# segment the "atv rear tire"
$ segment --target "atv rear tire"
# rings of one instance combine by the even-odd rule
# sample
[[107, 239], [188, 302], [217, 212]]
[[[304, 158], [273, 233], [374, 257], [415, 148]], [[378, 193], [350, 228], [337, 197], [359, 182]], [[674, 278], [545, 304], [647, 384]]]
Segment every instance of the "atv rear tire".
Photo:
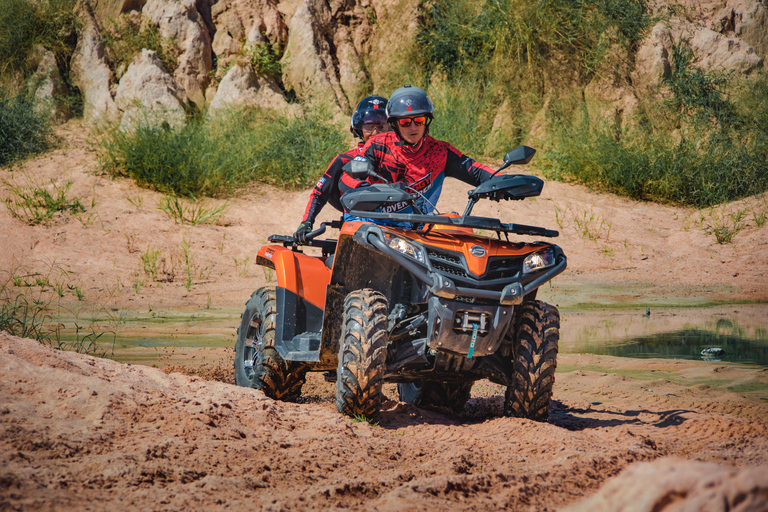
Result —
[[264, 287], [255, 291], [246, 305], [246, 309], [241, 318], [241, 325], [238, 329], [238, 339], [236, 343], [235, 366], [235, 381], [238, 386], [258, 388], [271, 398], [286, 401], [295, 401], [300, 395], [302, 386], [305, 381], [306, 368], [304, 364], [284, 361], [274, 347], [276, 311], [275, 287]]
[[538, 300], [523, 303], [518, 310], [514, 327], [513, 350], [513, 374], [505, 395], [504, 413], [508, 416], [526, 418], [538, 421], [547, 421], [556, 369], [559, 337], [559, 312], [555, 307]]
[[349, 293], [345, 300], [336, 384], [336, 404], [338, 411], [352, 417], [360, 416], [370, 419], [377, 413], [381, 405], [383, 376], [386, 367], [387, 321], [388, 304], [384, 295], [371, 289], [363, 289]]
[[238, 336], [236, 346], [234, 369], [235, 382], [238, 386], [251, 387], [255, 374], [254, 363], [257, 359], [258, 351], [268, 344], [273, 345], [276, 313], [275, 306], [275, 292], [274, 287], [264, 287], [255, 291], [246, 303], [246, 308], [241, 317], [241, 324], [237, 331]]
[[398, 383], [398, 392], [401, 401], [414, 405], [418, 407], [445, 409], [449, 410], [455, 414], [461, 411], [467, 401], [469, 400], [473, 382], [457, 383], [431, 382], [426, 381], [425, 382], [403, 383]]

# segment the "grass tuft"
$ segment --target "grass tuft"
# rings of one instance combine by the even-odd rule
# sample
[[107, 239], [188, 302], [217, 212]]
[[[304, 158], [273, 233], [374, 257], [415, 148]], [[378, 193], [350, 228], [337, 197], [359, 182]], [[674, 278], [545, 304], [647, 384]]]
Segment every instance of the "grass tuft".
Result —
[[66, 197], [73, 182], [67, 180], [61, 188], [52, 179], [50, 189], [34, 184], [29, 178], [26, 184], [20, 184], [12, 180], [1, 180], [10, 194], [4, 201], [12, 216], [23, 220], [30, 225], [35, 225], [47, 222], [58, 212], [69, 212], [76, 215], [86, 210], [77, 197], [71, 199]]

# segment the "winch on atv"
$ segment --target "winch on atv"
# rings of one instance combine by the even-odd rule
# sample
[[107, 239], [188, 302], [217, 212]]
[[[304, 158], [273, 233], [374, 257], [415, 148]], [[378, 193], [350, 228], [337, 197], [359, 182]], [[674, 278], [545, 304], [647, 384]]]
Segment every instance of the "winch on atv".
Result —
[[[521, 199], [540, 195], [544, 181], [531, 175], [497, 175], [507, 165], [528, 163], [536, 150], [522, 145], [505, 156], [504, 164], [490, 180], [468, 192], [469, 201], [463, 214], [424, 214], [418, 207], [420, 194], [402, 183], [369, 185], [346, 193], [341, 199], [347, 211], [362, 220], [324, 223], [307, 237], [307, 246], [320, 248], [322, 256], [305, 255], [291, 236], [273, 235], [257, 254], [257, 264], [274, 269], [278, 285], [259, 288], [248, 301], [238, 333], [235, 361], [236, 384], [253, 387], [276, 399], [291, 401], [298, 399], [307, 371], [336, 372], [336, 403], [340, 413], [372, 417], [382, 405], [382, 382], [397, 382], [401, 400], [417, 405], [460, 410], [469, 398], [473, 382], [484, 378], [506, 386], [504, 414], [546, 421], [554, 382], [559, 335], [559, 310], [535, 298], [538, 288], [566, 269], [566, 257], [558, 246], [545, 242], [510, 241], [510, 234], [555, 238], [559, 232], [538, 227], [502, 222], [498, 219], [470, 215], [478, 200]], [[352, 162], [347, 172], [357, 180], [375, 174], [365, 160]], [[387, 213], [387, 205], [410, 204], [415, 213]], [[340, 229], [338, 240], [317, 238], [329, 227]], [[495, 236], [479, 236], [477, 232], [492, 232]]]

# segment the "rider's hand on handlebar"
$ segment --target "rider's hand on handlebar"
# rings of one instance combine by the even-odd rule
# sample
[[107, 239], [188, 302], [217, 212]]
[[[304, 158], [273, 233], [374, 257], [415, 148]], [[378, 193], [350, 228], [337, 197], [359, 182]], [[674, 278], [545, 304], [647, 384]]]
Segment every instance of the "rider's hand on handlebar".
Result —
[[309, 221], [303, 221], [299, 226], [293, 236], [296, 242], [300, 244], [306, 244], [307, 240], [306, 235], [312, 231], [313, 224]]

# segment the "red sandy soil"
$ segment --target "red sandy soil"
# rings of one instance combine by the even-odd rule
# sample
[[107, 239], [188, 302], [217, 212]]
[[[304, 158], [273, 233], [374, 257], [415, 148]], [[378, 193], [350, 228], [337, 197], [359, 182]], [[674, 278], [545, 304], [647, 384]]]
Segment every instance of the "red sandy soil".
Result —
[[[375, 425], [344, 418], [335, 411], [332, 384], [311, 373], [299, 404], [275, 402], [257, 391], [235, 387], [231, 382], [232, 349], [185, 349], [185, 358], [166, 358], [165, 370], [60, 351], [0, 332], [0, 510], [222, 510], [240, 506], [255, 510], [553, 510], [571, 506], [576, 510], [684, 510], [764, 510], [768, 510], [768, 373], [762, 368], [698, 361], [639, 360], [580, 354], [561, 354], [549, 423], [502, 417], [503, 388], [486, 382], [476, 383], [469, 403], [458, 417], [398, 403], [393, 385]], [[64, 309], [84, 316], [96, 312], [237, 308], [269, 277], [254, 265], [255, 252], [271, 233], [290, 234], [299, 222], [309, 191], [288, 192], [255, 185], [230, 200], [222, 218], [215, 225], [179, 225], [156, 208], [163, 195], [100, 174], [84, 128], [76, 122], [61, 127], [62, 148], [9, 169], [0, 169], [0, 178], [18, 183], [72, 180], [71, 192], [89, 209], [79, 217], [61, 213], [47, 224], [32, 227], [0, 207], [0, 270], [3, 282], [14, 277], [33, 281], [40, 277], [75, 286], [86, 295], [81, 302], [69, 290], [61, 302]], [[768, 299], [768, 230], [752, 217], [768, 210], [763, 196], [704, 211], [628, 200], [563, 183], [547, 182], [542, 197], [522, 202], [478, 205], [476, 213], [561, 230], [557, 242], [569, 256], [569, 269], [539, 296], [566, 307], [584, 304], [656, 306]], [[159, 249], [174, 277], [155, 282], [142, 269], [140, 255], [149, 249]], [[711, 230], [745, 208], [744, 227], [729, 244], [718, 245]], [[463, 210], [466, 185], [452, 183], [441, 198], [442, 210]], [[190, 243], [192, 283], [188, 291], [181, 243]], [[564, 315], [562, 329], [579, 322]], [[620, 473], [630, 480], [609, 480]], [[628, 503], [626, 496], [646, 496]]]

